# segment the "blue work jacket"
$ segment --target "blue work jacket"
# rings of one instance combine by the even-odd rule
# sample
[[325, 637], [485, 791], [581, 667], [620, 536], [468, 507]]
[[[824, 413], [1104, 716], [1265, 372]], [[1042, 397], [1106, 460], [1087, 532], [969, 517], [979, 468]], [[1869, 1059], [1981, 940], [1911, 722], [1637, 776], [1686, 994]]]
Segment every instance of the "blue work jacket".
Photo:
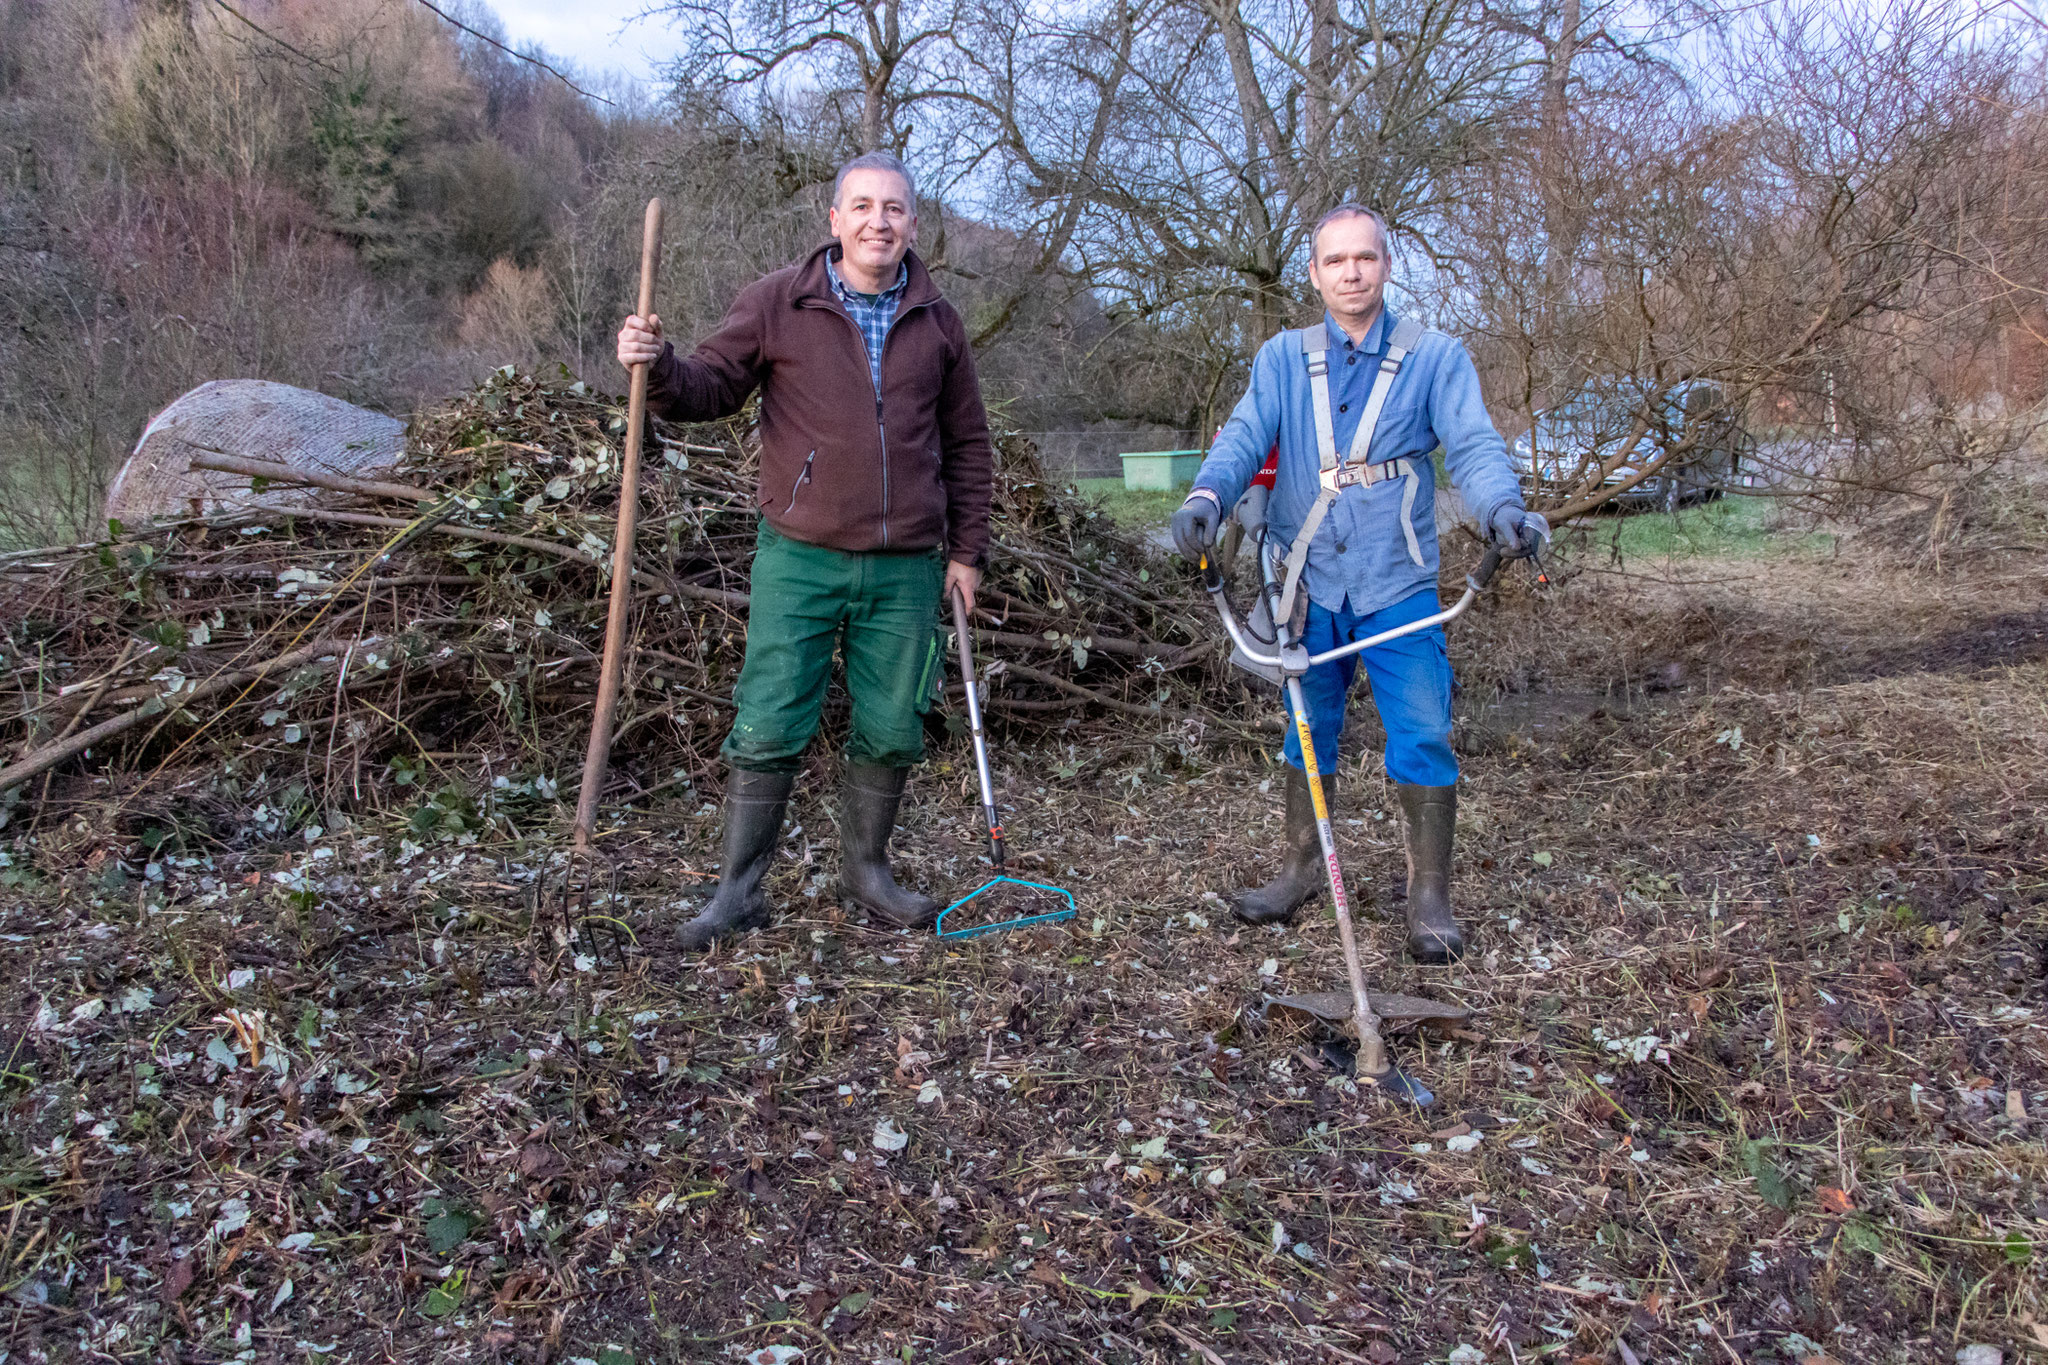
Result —
[[[1409, 458], [1422, 482], [1412, 501], [1412, 520], [1421, 563], [1412, 556], [1401, 523], [1405, 479], [1343, 488], [1312, 540], [1303, 580], [1311, 600], [1331, 610], [1371, 614], [1437, 582], [1439, 568], [1432, 454], [1441, 445], [1452, 481], [1483, 529], [1502, 505], [1523, 505], [1519, 481], [1484, 406], [1475, 367], [1463, 345], [1444, 333], [1429, 330], [1406, 359], [1389, 392], [1368, 454], [1370, 463]], [[1268, 510], [1269, 544], [1282, 554], [1291, 545], [1319, 491], [1319, 463], [1309, 379], [1298, 331], [1289, 330], [1266, 341], [1254, 361], [1250, 385], [1197, 473], [1195, 488], [1213, 491], [1225, 512], [1233, 508], [1277, 440], [1279, 454], [1276, 483]], [[1385, 309], [1358, 347], [1327, 314], [1329, 379], [1335, 442], [1340, 458], [1348, 451], [1397, 318]]]

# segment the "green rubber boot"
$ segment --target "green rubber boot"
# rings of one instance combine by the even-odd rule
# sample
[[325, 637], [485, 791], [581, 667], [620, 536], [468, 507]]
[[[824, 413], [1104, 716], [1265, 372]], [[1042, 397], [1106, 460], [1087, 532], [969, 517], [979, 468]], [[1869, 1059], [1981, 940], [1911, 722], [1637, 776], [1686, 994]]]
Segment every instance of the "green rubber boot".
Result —
[[728, 777], [724, 807], [719, 886], [701, 912], [678, 930], [679, 945], [686, 951], [701, 951], [719, 941], [768, 925], [771, 912], [762, 884], [772, 862], [782, 821], [794, 784], [794, 774], [766, 773], [732, 768]]
[[906, 783], [907, 769], [847, 764], [841, 788], [840, 832], [842, 889], [847, 898], [898, 927], [917, 930], [934, 924], [941, 908], [938, 902], [897, 884], [889, 865], [887, 851]]
[[1450, 904], [1449, 887], [1456, 812], [1456, 786], [1429, 787], [1403, 783], [1396, 785], [1403, 813], [1408, 872], [1406, 913], [1408, 954], [1418, 963], [1442, 966], [1463, 956], [1464, 942]]
[[[1239, 891], [1231, 897], [1232, 912], [1242, 922], [1257, 925], [1289, 922], [1299, 907], [1314, 899], [1327, 888], [1327, 871], [1320, 844], [1312, 796], [1304, 770], [1288, 766], [1286, 774], [1285, 798], [1286, 804], [1285, 847], [1280, 875], [1262, 886]], [[1327, 808], [1333, 808], [1335, 791], [1334, 774], [1321, 775]]]

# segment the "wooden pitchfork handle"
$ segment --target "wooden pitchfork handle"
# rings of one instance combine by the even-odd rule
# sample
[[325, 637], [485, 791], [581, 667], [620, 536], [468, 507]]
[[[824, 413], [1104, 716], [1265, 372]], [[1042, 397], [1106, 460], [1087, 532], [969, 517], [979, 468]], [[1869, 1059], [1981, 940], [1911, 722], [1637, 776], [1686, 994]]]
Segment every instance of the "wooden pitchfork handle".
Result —
[[[588, 851], [600, 796], [607, 774], [631, 603], [631, 577], [639, 504], [640, 455], [650, 364], [632, 365], [606, 630], [597, 695], [580, 788], [574, 826], [574, 850]], [[644, 320], [653, 310], [663, 219], [663, 203], [658, 197], [649, 200], [645, 214], [637, 315]]]

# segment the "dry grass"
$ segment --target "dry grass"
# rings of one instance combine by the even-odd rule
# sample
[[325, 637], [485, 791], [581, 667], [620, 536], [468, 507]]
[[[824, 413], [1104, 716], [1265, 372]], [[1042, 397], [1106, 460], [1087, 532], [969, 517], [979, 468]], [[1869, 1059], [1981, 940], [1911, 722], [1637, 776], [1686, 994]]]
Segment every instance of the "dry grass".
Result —
[[[1074, 926], [947, 945], [865, 927], [836, 904], [827, 783], [808, 780], [773, 888], [786, 913], [774, 929], [707, 961], [682, 960], [668, 942], [716, 857], [709, 805], [640, 810], [608, 843], [615, 876], [599, 908], [627, 932], [565, 935], [554, 912], [557, 834], [411, 849], [394, 821], [148, 854], [88, 817], [18, 842], [5, 935], [9, 1126], [3, 1143], [10, 1351], [48, 1359], [716, 1361], [785, 1345], [810, 1361], [1374, 1361], [1469, 1360], [1930, 1361], [1975, 1341], [2041, 1354], [2048, 1122], [2048, 841], [2040, 806], [2048, 701], [2040, 556], [2011, 553], [1916, 577], [1846, 551], [1842, 561], [1691, 566], [1692, 585], [1582, 573], [1546, 601], [1497, 603], [1453, 636], [1469, 708], [1459, 894], [1477, 934], [1473, 960], [1449, 973], [1389, 961], [1395, 927], [1367, 926], [1376, 981], [1456, 998], [1479, 1012], [1471, 1032], [1399, 1046], [1442, 1097], [1426, 1116], [1357, 1094], [1298, 1027], [1262, 1019], [1262, 997], [1340, 980], [1326, 912], [1287, 930], [1237, 931], [1212, 893], [1267, 872], [1279, 812], [1261, 760], [1165, 736], [1135, 760], [1053, 742], [1000, 763], [1024, 865], [1081, 897]], [[969, 759], [950, 749], [921, 782], [901, 840], [908, 876], [936, 892], [980, 880]], [[1347, 763], [1340, 835], [1366, 913], [1398, 919], [1399, 849], [1389, 792]], [[1490, 702], [1502, 682], [1574, 705]]]

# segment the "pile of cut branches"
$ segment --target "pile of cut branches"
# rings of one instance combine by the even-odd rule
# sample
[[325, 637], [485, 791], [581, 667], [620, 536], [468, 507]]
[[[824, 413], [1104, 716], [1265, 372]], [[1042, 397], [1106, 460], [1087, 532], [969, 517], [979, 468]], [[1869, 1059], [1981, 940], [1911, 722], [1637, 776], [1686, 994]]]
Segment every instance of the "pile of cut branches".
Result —
[[[322, 806], [362, 798], [365, 782], [410, 778], [449, 755], [487, 764], [514, 789], [549, 798], [581, 748], [600, 653], [625, 414], [614, 397], [501, 371], [478, 389], [415, 420], [406, 457], [384, 479], [364, 480], [196, 450], [194, 464], [250, 478], [249, 505], [144, 528], [111, 527], [107, 541], [0, 559], [0, 672], [13, 699], [0, 714], [0, 792], [49, 794], [52, 776], [88, 768], [143, 775], [229, 756], [291, 777]], [[1000, 435], [993, 562], [978, 623], [994, 692], [990, 713], [1012, 727], [1105, 730], [1138, 719], [1197, 738], [1206, 727], [1250, 728], [1257, 700], [1224, 670], [1193, 589], [1084, 501], [1046, 481], [1027, 441]], [[635, 564], [637, 602], [613, 779], [623, 796], [708, 773], [725, 730], [744, 637], [748, 577], [756, 530], [751, 433], [741, 425], [688, 428], [654, 424]]]

